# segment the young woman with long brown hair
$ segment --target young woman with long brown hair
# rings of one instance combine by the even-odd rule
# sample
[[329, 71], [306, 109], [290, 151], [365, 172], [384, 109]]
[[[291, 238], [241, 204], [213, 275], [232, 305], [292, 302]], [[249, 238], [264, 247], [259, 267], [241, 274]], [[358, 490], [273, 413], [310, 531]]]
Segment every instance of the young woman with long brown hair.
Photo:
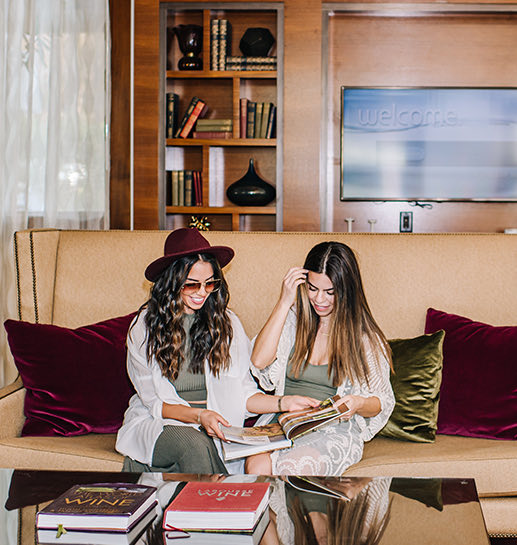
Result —
[[[250, 374], [250, 342], [237, 316], [228, 309], [229, 293], [222, 269], [233, 258], [234, 250], [225, 246], [213, 246], [195, 229], [179, 229], [169, 234], [165, 242], [164, 255], [150, 263], [145, 272], [146, 278], [153, 283], [148, 301], [141, 307], [129, 330], [127, 342], [128, 351], [127, 364], [128, 373], [136, 391], [131, 400], [117, 437], [116, 447], [125, 457], [124, 470], [190, 473], [226, 473], [229, 469], [222, 461], [213, 437], [224, 439], [223, 426], [233, 425], [242, 426], [246, 416], [274, 411], [279, 399], [260, 393]], [[285, 410], [294, 410], [315, 405], [317, 401], [304, 396], [294, 395], [285, 400]], [[235, 465], [231, 471], [239, 471]]]
[[[387, 422], [395, 403], [389, 378], [391, 363], [389, 346], [384, 335], [374, 319], [367, 302], [356, 257], [351, 249], [343, 243], [330, 241], [317, 244], [307, 255], [304, 266], [291, 268], [284, 278], [280, 296], [269, 318], [255, 340], [251, 358], [253, 365], [252, 370], [264, 388], [278, 395], [305, 395], [322, 400], [337, 394], [348, 409], [342, 420], [295, 439], [290, 448], [248, 457], [245, 470], [250, 473], [340, 475], [347, 467], [361, 460], [364, 442], [370, 440]], [[282, 398], [278, 408], [285, 410]]]

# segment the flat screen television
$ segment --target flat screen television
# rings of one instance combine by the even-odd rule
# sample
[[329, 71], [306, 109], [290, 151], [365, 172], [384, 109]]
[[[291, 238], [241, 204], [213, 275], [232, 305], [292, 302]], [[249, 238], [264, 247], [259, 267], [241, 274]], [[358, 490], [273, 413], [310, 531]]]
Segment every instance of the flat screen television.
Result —
[[468, 201], [517, 201], [517, 88], [373, 88], [341, 87], [341, 200]]

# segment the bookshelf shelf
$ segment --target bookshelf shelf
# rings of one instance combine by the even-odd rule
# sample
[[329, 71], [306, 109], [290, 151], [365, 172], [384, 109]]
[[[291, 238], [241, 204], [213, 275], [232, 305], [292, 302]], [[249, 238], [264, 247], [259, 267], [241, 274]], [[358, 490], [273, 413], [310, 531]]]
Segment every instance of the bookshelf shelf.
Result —
[[166, 145], [171, 147], [178, 146], [215, 146], [219, 147], [223, 146], [250, 147], [256, 146], [267, 147], [276, 147], [276, 139], [253, 139], [249, 138], [243, 139], [238, 138], [222, 139], [206, 139], [194, 138], [182, 139], [177, 138], [177, 139], [166, 139]]
[[274, 206], [253, 207], [223, 206], [219, 207], [215, 206], [166, 206], [166, 213], [170, 216], [178, 215], [183, 216], [230, 216], [231, 226], [231, 230], [241, 230], [242, 218], [252, 216], [276, 216], [276, 210]]
[[173, 79], [175, 78], [188, 79], [277, 79], [277, 71], [235, 71], [231, 70], [219, 71], [176, 71], [168, 70], [165, 77]]
[[[282, 220], [280, 207], [282, 187], [281, 142], [276, 135], [281, 133], [281, 59], [283, 40], [283, 8], [281, 4], [235, 3], [196, 3], [191, 6], [160, 1], [160, 54], [162, 90], [161, 96], [160, 161], [160, 184], [163, 206], [163, 227], [168, 228], [184, 227], [189, 215], [210, 215], [211, 229], [282, 230]], [[245, 207], [233, 206], [226, 196], [226, 189], [246, 172], [252, 157], [261, 176], [276, 188], [276, 201], [265, 207]], [[174, 94], [176, 123], [180, 124], [193, 98], [197, 97], [207, 105], [201, 116], [203, 120], [228, 121], [231, 138], [192, 138], [192, 132], [201, 130], [195, 122], [187, 138], [171, 138], [177, 131], [171, 129], [171, 115], [168, 111], [171, 95]], [[274, 70], [234, 70], [234, 64], [243, 58], [239, 48], [240, 38], [249, 27], [267, 27], [275, 37], [276, 43], [268, 58], [260, 57], [262, 66], [277, 63]], [[202, 70], [175, 70], [182, 54], [171, 28], [181, 24], [195, 24], [203, 27]], [[202, 184], [201, 206], [171, 206], [171, 202], [182, 204], [182, 184], [170, 186], [170, 171], [200, 171]], [[220, 28], [225, 24], [229, 26], [227, 48], [214, 40], [212, 30], [216, 19]], [[232, 69], [213, 69], [213, 49], [224, 50]], [[247, 115], [250, 102], [261, 113]], [[246, 57], [244, 61], [249, 69], [253, 57]], [[241, 134], [251, 134], [259, 137], [240, 138]], [[179, 199], [174, 197], [179, 190]], [[273, 137], [264, 138], [267, 133]], [[214, 132], [218, 129], [207, 129]]]
[[271, 206], [257, 207], [249, 206], [251, 207], [225, 206], [220, 207], [214, 206], [167, 206], [166, 209], [168, 213], [184, 214], [185, 213], [196, 215], [201, 214], [239, 214], [262, 215], [274, 215], [276, 212], [275, 207]]

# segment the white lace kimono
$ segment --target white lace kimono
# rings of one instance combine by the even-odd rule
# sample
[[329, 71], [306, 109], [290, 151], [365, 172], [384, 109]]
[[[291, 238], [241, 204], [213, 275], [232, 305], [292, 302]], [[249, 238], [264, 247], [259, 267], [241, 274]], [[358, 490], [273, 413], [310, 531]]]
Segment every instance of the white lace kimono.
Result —
[[[376, 363], [376, 356], [370, 349], [367, 353], [368, 364], [371, 370], [369, 388], [366, 383], [352, 384], [348, 379], [336, 389], [339, 396], [350, 394], [366, 397], [375, 396], [380, 399], [381, 409], [379, 414], [368, 419], [355, 413], [350, 420], [327, 426], [296, 439], [290, 448], [274, 451], [271, 454], [274, 475], [340, 475], [350, 466], [358, 462], [362, 457], [364, 442], [369, 440], [384, 427], [394, 408], [395, 401], [389, 378], [390, 370], [388, 360], [383, 354], [379, 354], [379, 364]], [[252, 372], [266, 390], [273, 390], [276, 395], [284, 394], [286, 372], [289, 356], [295, 341], [296, 323], [296, 314], [293, 307], [288, 316], [280, 338], [275, 361], [265, 369], [259, 370], [252, 366]]]

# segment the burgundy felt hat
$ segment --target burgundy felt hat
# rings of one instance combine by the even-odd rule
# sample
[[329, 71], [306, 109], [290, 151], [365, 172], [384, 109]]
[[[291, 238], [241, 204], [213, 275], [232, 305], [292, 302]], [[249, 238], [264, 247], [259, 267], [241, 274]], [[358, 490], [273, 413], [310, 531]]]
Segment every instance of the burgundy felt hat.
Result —
[[159, 258], [148, 265], [145, 271], [145, 277], [152, 282], [156, 281], [157, 277], [175, 260], [180, 257], [195, 254], [205, 253], [213, 255], [217, 260], [220, 266], [223, 267], [229, 263], [234, 256], [234, 252], [232, 248], [225, 246], [211, 246], [209, 242], [200, 233], [196, 228], [181, 228], [171, 232], [166, 238], [164, 246], [164, 256]]

